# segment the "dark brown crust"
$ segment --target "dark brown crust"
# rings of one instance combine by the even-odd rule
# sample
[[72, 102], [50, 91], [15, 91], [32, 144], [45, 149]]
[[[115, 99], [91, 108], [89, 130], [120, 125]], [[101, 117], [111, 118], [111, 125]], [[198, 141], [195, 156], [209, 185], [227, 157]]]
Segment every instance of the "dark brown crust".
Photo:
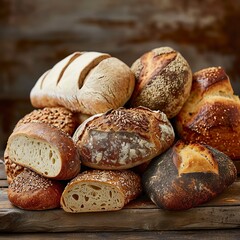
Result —
[[16, 206], [25, 210], [43, 210], [56, 208], [60, 208], [60, 201], [61, 195], [64, 189], [64, 185], [57, 181], [46, 179], [42, 176], [29, 170], [25, 170], [17, 176], [12, 182], [9, 186], [8, 191], [8, 197], [11, 203]]
[[165, 114], [145, 108], [140, 107], [138, 108], [126, 109], [120, 108], [92, 118], [83, 126], [76, 130], [73, 138], [79, 149], [83, 165], [90, 167], [101, 169], [109, 169], [113, 170], [120, 169], [125, 169], [133, 167], [150, 160], [154, 157], [163, 152], [171, 146], [174, 140], [174, 133], [172, 127]]
[[[59, 151], [62, 161], [62, 168], [57, 176], [51, 177], [52, 179], [63, 180], [70, 179], [74, 177], [79, 173], [80, 169], [80, 159], [78, 151], [71, 137], [64, 132], [54, 127], [49, 126], [48, 124], [42, 123], [28, 123], [21, 125], [16, 129], [10, 136], [8, 142], [8, 146], [12, 139], [16, 137], [21, 135], [47, 142], [48, 143], [53, 146]], [[38, 169], [31, 169], [42, 175], [44, 174], [40, 172], [39, 173]], [[9, 156], [11, 160], [17, 163], [11, 156]], [[31, 167], [23, 164], [22, 165], [26, 167], [31, 168]], [[48, 177], [50, 176], [45, 176]]]
[[233, 159], [240, 159], [240, 102], [237, 96], [234, 96], [229, 79], [222, 68], [218, 67], [219, 68], [210, 68], [202, 70], [194, 74], [194, 78], [191, 93], [189, 98], [177, 116], [175, 122], [177, 133], [179, 137], [188, 142], [197, 142], [209, 145], [223, 152]]
[[174, 117], [180, 110], [189, 95], [192, 81], [192, 72], [187, 62], [180, 53], [168, 47], [153, 49], [153, 50], [146, 53], [133, 63], [131, 70], [135, 73], [136, 81], [135, 87], [130, 102], [130, 106], [135, 107], [140, 106], [144, 106], [154, 110], [161, 110], [170, 118]]
[[204, 147], [208, 149], [212, 153], [213, 157], [218, 163], [218, 170], [219, 174], [208, 172], [194, 172], [182, 174], [179, 175], [178, 169], [174, 163], [174, 154], [177, 154], [174, 147], [170, 148], [167, 152], [153, 160], [148, 169], [144, 174], [142, 178], [143, 187], [147, 194], [155, 204], [161, 208], [169, 210], [185, 210], [202, 204], [212, 199], [219, 194], [236, 180], [237, 176], [236, 168], [230, 158], [221, 152], [206, 145]]

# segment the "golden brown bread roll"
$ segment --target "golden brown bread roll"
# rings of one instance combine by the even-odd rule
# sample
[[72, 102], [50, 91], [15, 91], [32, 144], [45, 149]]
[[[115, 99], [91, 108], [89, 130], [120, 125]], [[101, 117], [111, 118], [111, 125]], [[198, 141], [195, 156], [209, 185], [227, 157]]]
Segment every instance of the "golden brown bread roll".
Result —
[[224, 70], [220, 67], [212, 67], [196, 72], [193, 76], [193, 82], [190, 96], [177, 116], [175, 121], [176, 131], [180, 138], [188, 142], [194, 142], [207, 144], [223, 152], [233, 159], [240, 159], [240, 102], [239, 97], [234, 95], [230, 81]]
[[8, 188], [8, 197], [10, 202], [14, 205], [20, 208], [27, 210], [43, 210], [56, 208], [60, 207], [60, 200], [62, 193], [64, 189], [64, 185], [60, 182], [48, 179], [43, 177], [32, 171], [26, 169], [13, 179]]
[[130, 107], [144, 106], [154, 110], [159, 110], [165, 113], [168, 118], [173, 118], [180, 110], [189, 95], [192, 81], [192, 72], [189, 65], [180, 53], [169, 47], [161, 47], [152, 50], [146, 53], [134, 62], [131, 68], [135, 75], [137, 81], [130, 101]]
[[141, 107], [128, 109], [121, 108], [96, 115], [88, 119], [80, 125], [73, 135], [73, 139], [78, 147], [82, 163], [84, 165], [92, 168], [113, 170], [122, 169], [127, 169], [141, 164], [150, 160], [154, 157], [168, 149], [172, 144], [174, 140], [174, 132], [170, 123], [165, 114], [159, 111], [153, 111], [147, 108]]
[[93, 115], [97, 113], [101, 113], [113, 108], [114, 109], [123, 106], [129, 99], [133, 91], [135, 83], [134, 75], [128, 66], [117, 58], [112, 57], [108, 54], [96, 52], [75, 52], [59, 62], [50, 70], [41, 76], [31, 91], [30, 96], [32, 105], [37, 108], [62, 106], [74, 112], [80, 112], [87, 115]]
[[202, 204], [212, 199], [218, 195], [236, 180], [237, 176], [236, 168], [231, 159], [223, 153], [209, 146], [195, 143], [190, 144], [186, 144], [182, 141], [179, 141], [166, 152], [152, 160], [148, 168], [142, 178], [143, 187], [148, 196], [155, 204], [161, 208], [169, 210], [185, 210]]
[[116, 171], [104, 170], [87, 170], [89, 171], [82, 172], [67, 185], [62, 195], [61, 200], [61, 205], [64, 211], [73, 213], [80, 212], [87, 212], [110, 211], [114, 211], [122, 209], [127, 203], [136, 198], [140, 195], [142, 191], [141, 180], [139, 176], [133, 172], [129, 170]]

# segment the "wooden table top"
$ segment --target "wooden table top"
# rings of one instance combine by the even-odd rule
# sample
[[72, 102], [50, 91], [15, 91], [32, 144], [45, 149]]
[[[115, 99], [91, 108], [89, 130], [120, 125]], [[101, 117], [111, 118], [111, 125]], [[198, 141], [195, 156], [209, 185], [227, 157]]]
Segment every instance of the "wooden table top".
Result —
[[73, 239], [77, 238], [86, 239], [120, 239], [124, 238], [131, 239], [174, 239], [178, 238], [185, 239], [212, 239], [213, 237], [217, 239], [240, 239], [240, 178], [217, 198], [207, 203], [192, 209], [185, 211], [167, 211], [157, 208], [150, 200], [143, 196], [127, 205], [123, 210], [112, 212], [88, 213], [79, 213], [77, 214], [67, 213], [60, 209], [41, 211], [27, 211], [16, 208], [9, 201], [7, 197], [7, 182], [3, 164], [0, 160], [0, 239], [39, 239], [43, 237], [47, 237], [47, 239]]

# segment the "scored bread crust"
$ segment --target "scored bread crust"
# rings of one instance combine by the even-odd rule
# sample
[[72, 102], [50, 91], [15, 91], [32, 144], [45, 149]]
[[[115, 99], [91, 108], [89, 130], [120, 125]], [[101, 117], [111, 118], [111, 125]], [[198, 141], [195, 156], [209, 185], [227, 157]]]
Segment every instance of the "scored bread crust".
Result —
[[169, 47], [162, 47], [151, 50], [143, 55], [132, 64], [131, 68], [134, 73], [136, 78], [136, 82], [134, 90], [130, 100], [130, 107], [144, 106], [154, 110], [159, 110], [164, 112], [169, 119], [177, 115], [190, 93], [192, 82], [192, 72], [190, 67], [186, 60], [180, 53]]
[[87, 171], [80, 173], [76, 178], [72, 179], [70, 183], [66, 187], [61, 198], [61, 205], [64, 211], [76, 213], [77, 212], [84, 212], [107, 211], [114, 211], [122, 209], [127, 203], [136, 198], [141, 194], [142, 190], [140, 177], [131, 170], [114, 171], [108, 170], [87, 170]]
[[31, 91], [30, 98], [32, 105], [37, 108], [62, 106], [69, 109], [74, 112], [81, 112], [82, 114], [93, 115], [97, 113], [104, 112], [110, 109], [123, 106], [130, 98], [135, 85], [135, 78], [133, 73], [128, 66], [117, 58], [112, 57], [108, 54], [96, 52], [76, 52], [57, 63], [54, 67], [40, 77]]
[[60, 207], [60, 200], [64, 187], [63, 183], [49, 179], [45, 178], [42, 176], [28, 169], [26, 169], [13, 179], [8, 188], [8, 197], [10, 202], [14, 205], [22, 209], [27, 210], [42, 210], [58, 208]]
[[94, 115], [94, 116], [86, 120], [74, 133], [73, 138], [78, 147], [81, 159], [83, 165], [94, 168], [99, 169], [117, 170], [118, 169], [128, 169], [148, 161], [165, 151], [171, 146], [174, 140], [174, 132], [171, 124], [164, 113], [159, 111], [155, 111], [142, 107], [129, 109], [121, 108], [109, 111], [103, 114]]
[[230, 81], [224, 70], [220, 67], [212, 67], [204, 69], [194, 73], [192, 88], [190, 96], [177, 116], [175, 120], [176, 132], [182, 140], [189, 142], [195, 142], [207, 144], [223, 152], [233, 159], [240, 159], [240, 102], [239, 97], [234, 95]]
[[218, 195], [236, 180], [237, 176], [236, 168], [231, 159], [223, 153], [209, 146], [195, 143], [187, 144], [179, 140], [174, 146], [151, 162], [148, 168], [145, 172], [142, 177], [143, 188], [149, 197], [155, 204], [161, 208], [169, 210], [186, 210], [204, 203], [212, 199]]
[[[74, 177], [79, 173], [80, 169], [80, 161], [78, 151], [71, 137], [64, 132], [56, 128], [44, 123], [27, 123], [19, 126], [10, 136], [8, 140], [6, 151], [7, 151], [10, 159], [14, 162], [24, 167], [29, 168], [38, 173], [46, 177], [54, 179], [63, 180], [70, 179]], [[46, 174], [42, 169], [44, 164], [49, 164], [52, 168], [55, 163], [60, 164], [59, 171], [51, 174], [51, 169], [48, 169]], [[28, 156], [26, 156], [26, 159], [23, 159], [16, 153], [22, 149], [22, 151], [27, 151]], [[42, 157], [45, 158], [41, 160], [41, 155], [45, 151], [50, 150], [47, 146], [51, 146], [52, 155], [49, 151], [49, 155]], [[60, 162], [58, 163], [57, 159], [53, 159], [53, 151], [55, 151], [58, 157]], [[36, 150], [38, 150], [37, 153], [33, 151], [31, 152], [32, 143]], [[25, 141], [20, 144], [20, 146], [16, 145], [16, 141]], [[25, 148], [22, 144], [27, 144]], [[53, 161], [51, 164], [48, 162]], [[37, 165], [37, 160], [39, 165]]]

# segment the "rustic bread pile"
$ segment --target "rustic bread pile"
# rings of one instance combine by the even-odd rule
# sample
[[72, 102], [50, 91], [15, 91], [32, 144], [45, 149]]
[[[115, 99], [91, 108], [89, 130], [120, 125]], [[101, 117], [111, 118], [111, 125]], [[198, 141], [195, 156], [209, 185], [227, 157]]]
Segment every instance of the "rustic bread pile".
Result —
[[67, 212], [113, 211], [121, 209], [130, 201], [145, 193], [159, 207], [170, 210], [180, 210], [189, 209], [212, 199], [235, 181], [238, 174], [233, 160], [240, 159], [240, 98], [234, 95], [229, 78], [221, 67], [215, 67], [204, 69], [192, 75], [191, 67], [180, 53], [169, 47], [161, 47], [147, 52], [134, 62], [131, 68], [121, 61], [107, 54], [95, 52], [76, 52], [61, 61], [41, 76], [31, 91], [30, 98], [32, 104], [36, 109], [18, 122], [8, 140], [4, 156], [6, 173], [9, 181], [8, 198], [15, 206], [28, 210], [42, 210], [60, 207]]

